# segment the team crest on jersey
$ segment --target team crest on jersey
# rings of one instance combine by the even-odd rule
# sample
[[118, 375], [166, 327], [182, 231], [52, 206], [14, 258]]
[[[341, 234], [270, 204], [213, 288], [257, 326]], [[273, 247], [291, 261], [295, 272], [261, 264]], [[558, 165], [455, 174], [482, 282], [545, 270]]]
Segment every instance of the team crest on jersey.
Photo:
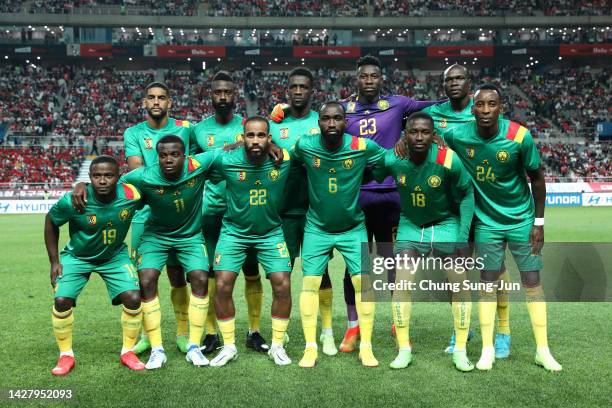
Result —
[[483, 165], [486, 166], [490, 165], [489, 164], [488, 160], [486, 159], [483, 160]]
[[271, 171], [268, 174], [270, 180], [275, 181], [279, 178], [280, 173], [278, 169], [274, 168], [276, 169], [269, 170]]
[[399, 175], [397, 181], [398, 184], [402, 186], [405, 186], [406, 184], [406, 176], [404, 175]]
[[315, 135], [320, 133], [320, 129], [318, 128], [312, 128], [309, 130], [309, 134], [311, 135]]
[[421, 186], [420, 185], [416, 185], [414, 188], [414, 191], [419, 192], [423, 191], [422, 190]]
[[351, 158], [347, 159], [346, 159], [342, 162], [343, 168], [347, 169], [351, 169], [353, 167], [354, 163], [353, 159], [349, 159]]
[[389, 102], [386, 100], [381, 99], [381, 100], [378, 101], [377, 105], [380, 110], [387, 110], [389, 107]]
[[444, 118], [440, 121], [439, 126], [441, 128], [446, 128], [447, 126], [447, 120]]
[[436, 175], [433, 175], [429, 177], [427, 181], [429, 185], [430, 186], [434, 188], [440, 186], [441, 182], [441, 181], [440, 177]]
[[238, 180], [242, 182], [246, 181], [246, 172], [244, 171], [238, 171]]
[[499, 150], [501, 151], [497, 151], [496, 155], [496, 159], [500, 162], [504, 163], [508, 161], [510, 155], [508, 151], [504, 150]]
[[187, 187], [194, 187], [196, 183], [196, 179], [194, 178], [189, 179], [186, 183]]
[[222, 254], [220, 253], [216, 253], [215, 256], [215, 261], [214, 261], [216, 265], [219, 265], [222, 257]]
[[130, 213], [128, 209], [126, 207], [119, 212], [119, 219], [122, 221], [126, 221], [128, 218]]
[[87, 215], [87, 219], [88, 225], [95, 226], [97, 222], [97, 218], [95, 214], [89, 214], [91, 215]]
[[287, 128], [281, 128], [280, 131], [280, 138], [283, 139], [287, 139], [289, 136], [289, 129]]
[[319, 158], [315, 156], [314, 158], [313, 156], [313, 166], [316, 168], [320, 168], [321, 164], [320, 158]]
[[153, 142], [151, 138], [147, 137], [143, 139], [145, 140], [144, 141], [145, 147], [147, 150], [151, 150], [153, 147]]
[[165, 189], [162, 187], [158, 187], [155, 189], [155, 193], [158, 195], [163, 195], [165, 193]]
[[113, 224], [112, 221], [108, 221], [106, 224], [106, 227], [109, 228], [113, 228]]
[[329, 171], [329, 173], [333, 174], [337, 173], [336, 172], [335, 168], [330, 168]]
[[472, 147], [468, 147], [466, 148], [467, 156], [470, 159], [474, 158], [475, 153], [475, 149]]
[[207, 139], [207, 146], [210, 147], [214, 146], [215, 138], [214, 140], [214, 135], [209, 135]]
[[356, 104], [355, 102], [348, 102], [347, 106], [346, 113], [353, 113], [355, 112]]

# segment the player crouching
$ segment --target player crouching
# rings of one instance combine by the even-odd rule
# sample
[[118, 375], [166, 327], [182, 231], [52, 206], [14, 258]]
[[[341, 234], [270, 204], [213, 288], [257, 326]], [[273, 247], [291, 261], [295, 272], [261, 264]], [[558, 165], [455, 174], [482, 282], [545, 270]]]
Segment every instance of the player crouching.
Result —
[[[92, 184], [88, 186], [90, 198], [83, 213], [76, 213], [71, 204], [71, 192], [66, 194], [54, 205], [46, 216], [44, 234], [46, 247], [51, 265], [50, 275], [55, 299], [52, 314], [53, 331], [60, 350], [60, 359], [51, 374], [58, 376], [67, 374], [74, 368], [75, 362], [72, 346], [72, 337], [74, 317], [73, 312], [77, 298], [93, 272], [99, 273], [105, 283], [113, 305], [123, 304], [121, 322], [123, 330], [123, 344], [120, 361], [131, 370], [143, 370], [145, 366], [132, 351], [141, 328], [142, 316], [141, 301], [137, 275], [124, 242], [134, 213], [143, 206], [139, 190], [129, 184], [118, 184], [119, 166], [116, 160], [109, 156], [99, 156], [91, 162], [89, 175]], [[59, 226], [69, 222], [70, 240], [62, 252], [58, 256]]]
[[[417, 112], [408, 117], [405, 137], [400, 143], [405, 143], [408, 151], [407, 158], [400, 158], [390, 149], [375, 169], [376, 180], [382, 180], [389, 175], [394, 177], [400, 197], [401, 212], [395, 252], [412, 259], [426, 257], [429, 253], [446, 258], [452, 257], [458, 243], [467, 243], [471, 220], [473, 216], [474, 198], [472, 182], [459, 157], [451, 150], [432, 144], [435, 132], [433, 119], [427, 113]], [[457, 291], [452, 294], [452, 308], [456, 341], [453, 354], [453, 363], [459, 371], [471, 371], [475, 368], [466, 356], [466, 347], [472, 306], [469, 291]], [[411, 310], [411, 300], [410, 291], [395, 290], [393, 294], [392, 309], [399, 352], [390, 367], [396, 369], [406, 368], [413, 360], [409, 338], [409, 325]], [[398, 268], [396, 282], [414, 280], [416, 271]], [[449, 269], [447, 275], [449, 282], [458, 282], [465, 279], [464, 275]]]

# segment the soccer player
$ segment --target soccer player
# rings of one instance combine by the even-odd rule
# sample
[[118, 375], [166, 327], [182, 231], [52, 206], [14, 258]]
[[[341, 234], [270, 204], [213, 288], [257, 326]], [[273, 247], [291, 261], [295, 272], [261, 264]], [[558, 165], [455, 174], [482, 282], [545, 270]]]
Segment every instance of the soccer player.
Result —
[[[44, 239], [51, 267], [50, 274], [55, 299], [52, 314], [53, 331], [60, 350], [60, 359], [51, 373], [56, 376], [69, 374], [75, 364], [72, 342], [74, 316], [73, 312], [78, 296], [88, 281], [92, 272], [97, 272], [105, 282], [112, 305], [122, 304], [121, 324], [123, 329], [123, 344], [120, 361], [131, 370], [144, 370], [144, 365], [132, 351], [141, 328], [142, 309], [137, 275], [124, 242], [134, 213], [143, 206], [140, 193], [132, 184], [118, 184], [119, 166], [116, 160], [109, 156], [99, 156], [92, 161], [89, 171], [91, 184], [88, 188], [90, 198], [83, 213], [78, 213], [71, 204], [71, 193], [65, 194], [51, 209], [45, 218]], [[58, 256], [59, 227], [69, 222], [70, 241]]]
[[[473, 213], [474, 199], [471, 179], [457, 155], [451, 150], [432, 144], [435, 131], [432, 117], [425, 112], [417, 112], [408, 117], [404, 141], [408, 149], [408, 158], [399, 158], [392, 149], [388, 151], [375, 170], [376, 179], [381, 180], [390, 175], [395, 179], [401, 201], [401, 211], [398, 232], [394, 250], [396, 254], [412, 258], [425, 257], [432, 252], [436, 256], [449, 257], [455, 253], [457, 243], [467, 243]], [[411, 312], [410, 292], [394, 291], [392, 307], [399, 353], [389, 367], [397, 369], [405, 368], [413, 361], [409, 339], [409, 324]], [[461, 292], [452, 294], [452, 307], [457, 340], [453, 356], [455, 367], [461, 371], [471, 371], [474, 367], [467, 357], [466, 347], [471, 311], [470, 294]], [[398, 269], [397, 279], [415, 279], [411, 271]], [[450, 282], [459, 282], [462, 275], [448, 269], [447, 275]]]
[[255, 116], [247, 119], [244, 125], [244, 147], [224, 154], [215, 161], [213, 168], [218, 171], [226, 182], [226, 197], [227, 207], [220, 236], [214, 256], [214, 266], [217, 290], [215, 298], [217, 317], [224, 345], [218, 355], [210, 361], [211, 366], [223, 366], [238, 356], [235, 344], [235, 310], [232, 294], [237, 276], [248, 254], [256, 256], [271, 283], [273, 295], [272, 304], [272, 344], [268, 353], [277, 365], [287, 365], [292, 362], [287, 355], [283, 343], [289, 320], [291, 308], [291, 298], [290, 281], [291, 263], [284, 237], [278, 210], [289, 173], [289, 152], [284, 151], [284, 161], [278, 166], [267, 156], [271, 139], [267, 118]]
[[[536, 363], [551, 371], [559, 371], [563, 368], [552, 356], [548, 347], [546, 305], [539, 277], [539, 271], [542, 265], [540, 252], [544, 241], [544, 213], [546, 189], [544, 176], [539, 155], [530, 132], [518, 124], [498, 117], [502, 111], [501, 93], [493, 84], [484, 84], [475, 92], [472, 110], [476, 120], [454, 128], [445, 135], [445, 141], [461, 158], [475, 185], [475, 238], [477, 256], [486, 259], [481, 274], [481, 282], [489, 284], [490, 290], [482, 290], [478, 307], [483, 346], [481, 356], [475, 367], [481, 370], [491, 370], [495, 360], [495, 351], [493, 345], [493, 328], [497, 303], [497, 288], [500, 284], [500, 272], [504, 257], [504, 247], [507, 243], [520, 272], [522, 284], [525, 290], [528, 309], [537, 346], [535, 358]], [[531, 181], [531, 192], [527, 183], [525, 172]]]
[[307, 171], [309, 198], [309, 208], [307, 212], [302, 259], [303, 281], [300, 303], [300, 310], [306, 345], [304, 355], [299, 363], [300, 367], [314, 367], [318, 356], [316, 336], [320, 284], [332, 250], [337, 249], [343, 256], [355, 288], [356, 305], [358, 312], [358, 323], [361, 329], [360, 359], [364, 366], [373, 367], [378, 366], [378, 362], [374, 356], [371, 343], [375, 306], [374, 302], [362, 302], [362, 282], [361, 275], [369, 265], [368, 251], [362, 251], [362, 243], [368, 242], [363, 213], [358, 204], [360, 185], [366, 164], [374, 165], [384, 154], [385, 150], [373, 141], [345, 133], [346, 115], [343, 106], [338, 102], [329, 102], [320, 107], [319, 118], [320, 136], [300, 138], [294, 147], [295, 158], [303, 163]]
[[[455, 127], [475, 120], [472, 110], [473, 102], [471, 91], [472, 85], [469, 72], [465, 66], [454, 64], [447, 68], [443, 74], [444, 89], [449, 101], [427, 107], [423, 111], [429, 113], [434, 120], [436, 132], [443, 137], [445, 133]], [[500, 288], [497, 293], [498, 301], [497, 305], [498, 329], [494, 344], [496, 358], [507, 358], [510, 354], [509, 298], [509, 292], [504, 288]], [[509, 274], [503, 264], [500, 279], [509, 282]], [[452, 354], [455, 342], [455, 334], [453, 333], [449, 346], [446, 348], [446, 352]]]
[[159, 369], [167, 360], [162, 344], [161, 327], [161, 310], [157, 292], [159, 275], [170, 254], [175, 254], [191, 286], [188, 313], [189, 335], [186, 360], [197, 366], [206, 366], [209, 362], [199, 350], [209, 303], [207, 279], [208, 261], [201, 229], [202, 201], [206, 172], [219, 151], [213, 151], [186, 158], [184, 138], [174, 135], [166, 135], [157, 142], [158, 163], [144, 167], [140, 167], [125, 175], [120, 179], [139, 188], [150, 207], [151, 213], [146, 223], [137, 254], [137, 263], [143, 302], [143, 314], [144, 328], [150, 341], [152, 350], [146, 369]]
[[[290, 151], [301, 136], [310, 137], [319, 136], [318, 113], [311, 110], [311, 99], [314, 89], [314, 78], [310, 70], [299, 66], [289, 73], [287, 88], [287, 92], [289, 104], [286, 109], [287, 113], [281, 110], [283, 116], [275, 120], [273, 112], [270, 130], [272, 141], [281, 147]], [[300, 249], [303, 242], [306, 213], [308, 206], [308, 195], [305, 169], [301, 166], [291, 166], [288, 180], [284, 192], [280, 208], [283, 230], [290, 256], [292, 265], [300, 254]], [[332, 321], [332, 312], [333, 292], [327, 268], [322, 279], [319, 295], [319, 308], [321, 316], [322, 329], [320, 338], [323, 353], [327, 355], [337, 355], [337, 350], [333, 336]]]
[[[218, 71], [211, 80], [211, 98], [214, 114], [206, 118], [195, 126], [190, 145], [193, 153], [204, 152], [213, 149], [217, 149], [236, 142], [242, 140], [243, 124], [243, 118], [233, 113], [235, 106], [235, 84], [231, 76], [226, 71]], [[260, 325], [263, 296], [263, 290], [257, 261], [250, 256], [243, 268], [245, 276], [245, 296], [247, 303], [249, 326], [246, 343], [248, 347], [260, 352], [264, 352], [269, 350], [266, 340], [260, 334]], [[208, 180], [206, 184], [203, 206], [202, 227], [208, 254], [214, 254], [219, 237], [224, 213], [226, 209], [225, 194], [225, 180], [215, 183]], [[206, 335], [203, 342], [203, 354], [210, 354], [220, 346], [220, 340], [217, 334], [215, 310], [213, 300], [209, 308], [206, 325]], [[215, 276], [211, 262], [208, 282], [210, 299], [214, 300], [215, 293]]]
[[[403, 119], [413, 113], [434, 104], [439, 101], [417, 101], [401, 95], [382, 96], [381, 91], [383, 83], [382, 66], [378, 58], [368, 55], [359, 59], [357, 63], [357, 82], [358, 94], [342, 103], [346, 111], [347, 122], [346, 133], [374, 140], [384, 148], [393, 148], [401, 137]], [[379, 183], [374, 180], [362, 185], [358, 204], [363, 209], [368, 236], [368, 242], [391, 242], [399, 221], [400, 201], [396, 187], [391, 177]], [[359, 333], [354, 292], [348, 272], [345, 271], [344, 284], [348, 318], [348, 328], [339, 350], [343, 352], [350, 352], [354, 350]], [[376, 252], [385, 257], [393, 255], [382, 248]]]
[[[142, 103], [147, 112], [147, 119], [125, 130], [124, 135], [125, 152], [129, 171], [133, 170], [142, 166], [149, 166], [155, 164], [158, 160], [155, 146], [160, 139], [167, 135], [176, 135], [181, 137], [189, 152], [190, 135], [193, 129], [188, 121], [179, 120], [169, 117], [168, 112], [172, 105], [172, 101], [169, 88], [162, 82], [154, 82], [147, 85], [145, 89], [145, 96]], [[173, 254], [168, 259], [167, 271], [171, 286], [171, 299], [177, 323], [177, 332], [176, 342], [177, 346], [183, 353], [187, 353], [187, 345], [189, 296], [183, 272]], [[150, 214], [150, 209], [146, 206], [137, 213], [132, 222], [131, 233], [131, 255], [134, 260], [143, 234], [145, 224]], [[74, 188], [73, 203], [77, 209], [81, 209], [87, 197], [85, 184], [80, 183]], [[142, 336], [134, 349], [135, 353], [139, 354], [151, 348], [147, 336]]]

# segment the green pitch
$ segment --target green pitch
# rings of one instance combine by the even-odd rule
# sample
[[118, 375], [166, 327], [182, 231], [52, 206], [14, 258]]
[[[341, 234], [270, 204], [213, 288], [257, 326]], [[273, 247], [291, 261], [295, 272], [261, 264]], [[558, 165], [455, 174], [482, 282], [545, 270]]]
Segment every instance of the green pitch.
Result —
[[[292, 280], [294, 305], [288, 352], [294, 363], [288, 367], [276, 367], [267, 356], [249, 351], [243, 346], [247, 327], [242, 277], [236, 289], [238, 360], [223, 368], [195, 368], [187, 363], [174, 345], [175, 324], [170, 302], [167, 278], [161, 279], [160, 296], [163, 309], [163, 333], [169, 361], [162, 370], [132, 373], [118, 363], [121, 340], [120, 309], [111, 307], [100, 277], [93, 277], [81, 296], [75, 312], [74, 346], [77, 366], [67, 378], [53, 378], [50, 373], [58, 355], [50, 323], [52, 295], [49, 279], [49, 267], [43, 241], [43, 215], [0, 216], [0, 273], [4, 298], [0, 311], [1, 358], [3, 369], [1, 406], [53, 405], [53, 402], [33, 401], [23, 404], [12, 404], [4, 400], [7, 388], [30, 389], [72, 389], [78, 406], [264, 406], [465, 406], [609, 406], [611, 351], [610, 305], [603, 303], [549, 303], [549, 334], [551, 350], [563, 367], [562, 373], [549, 373], [533, 364], [534, 344], [525, 304], [511, 304], [512, 357], [498, 361], [492, 372], [459, 373], [453, 368], [450, 356], [442, 353], [451, 333], [452, 321], [449, 305], [441, 303], [418, 303], [413, 306], [411, 336], [414, 346], [414, 362], [408, 369], [397, 371], [388, 368], [388, 364], [395, 356], [395, 345], [390, 333], [391, 315], [388, 303], [378, 305], [373, 349], [381, 364], [379, 368], [367, 369], [360, 366], [356, 354], [339, 354], [333, 358], [321, 355], [316, 369], [307, 370], [297, 367], [304, 346], [299, 316], [300, 265]], [[589, 241], [612, 242], [612, 208], [548, 208], [545, 228], [547, 241]], [[345, 313], [342, 288], [343, 262], [336, 256], [331, 266], [334, 295], [334, 333], [339, 344], [345, 328]], [[270, 287], [264, 281], [265, 295], [262, 324], [263, 334], [270, 340]], [[476, 336], [468, 345], [468, 354], [475, 364], [480, 353], [480, 339], [475, 306], [472, 318]]]

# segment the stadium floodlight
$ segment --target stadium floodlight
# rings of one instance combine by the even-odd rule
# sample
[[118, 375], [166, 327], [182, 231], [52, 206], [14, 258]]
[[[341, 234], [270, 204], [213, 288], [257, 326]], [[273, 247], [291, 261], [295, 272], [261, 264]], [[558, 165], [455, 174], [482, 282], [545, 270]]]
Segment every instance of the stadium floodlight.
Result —
[[275, 57], [274, 60], [276, 63], [278, 60], [278, 58]]
[[254, 66], [255, 64], [254, 60], [253, 62], [252, 60], [251, 65]]
[[187, 61], [191, 61], [191, 58], [189, 57], [188, 56]]
[[6, 54], [4, 58], [6, 59], [9, 59], [9, 56], [7, 55]]
[[28, 60], [26, 60], [26, 63], [29, 64], [31, 62]]
[[397, 62], [398, 60], [398, 58], [394, 58], [394, 61]]
[[363, 32], [363, 28], [362, 30], [360, 27], [359, 32]]
[[39, 56], [37, 56], [37, 60], [41, 60], [41, 57]]
[[562, 60], [562, 57], [561, 56], [557, 59]]
[[221, 60], [221, 58], [217, 58], [217, 61], [220, 62]]
[[131, 61], [134, 59], [131, 57], [128, 58], [130, 62]]
[[103, 59], [103, 57], [99, 57], [99, 60], [102, 61]]

